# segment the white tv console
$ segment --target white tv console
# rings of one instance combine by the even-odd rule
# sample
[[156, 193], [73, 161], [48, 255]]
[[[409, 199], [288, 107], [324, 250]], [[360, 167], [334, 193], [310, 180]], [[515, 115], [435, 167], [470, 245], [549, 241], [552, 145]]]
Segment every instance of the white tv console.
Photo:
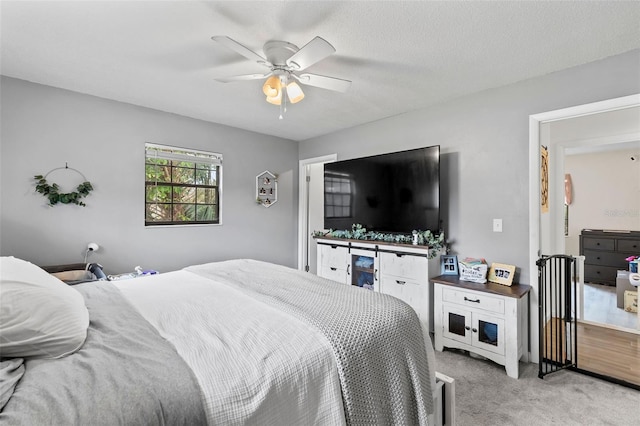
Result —
[[[440, 275], [439, 256], [428, 260], [429, 247], [369, 241], [325, 238], [315, 238], [318, 245], [317, 257], [318, 275], [348, 285], [370, 285], [372, 290], [395, 296], [413, 307], [426, 329], [433, 333], [433, 311], [431, 302], [433, 298], [433, 288], [429, 283], [429, 278]], [[434, 392], [435, 411], [433, 424], [437, 426], [446, 425], [455, 425], [455, 380], [436, 371], [436, 388]]]
[[355, 285], [394, 296], [404, 301], [412, 307], [428, 330], [433, 331], [433, 312], [431, 308], [432, 290], [428, 278], [439, 275], [439, 256], [433, 259], [428, 259], [429, 249], [425, 246], [386, 243], [386, 242], [325, 238], [315, 238], [318, 245], [317, 257], [318, 275], [336, 281], [349, 285]]

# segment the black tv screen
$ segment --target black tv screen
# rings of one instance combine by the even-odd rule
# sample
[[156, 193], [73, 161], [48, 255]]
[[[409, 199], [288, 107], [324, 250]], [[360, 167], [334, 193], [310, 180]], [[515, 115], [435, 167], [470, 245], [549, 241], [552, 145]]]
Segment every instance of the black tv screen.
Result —
[[350, 230], [353, 224], [361, 224], [368, 230], [389, 233], [409, 233], [414, 230], [430, 230], [435, 233], [440, 230], [439, 203], [439, 156], [440, 146], [428, 147], [324, 164], [324, 229], [343, 230]]

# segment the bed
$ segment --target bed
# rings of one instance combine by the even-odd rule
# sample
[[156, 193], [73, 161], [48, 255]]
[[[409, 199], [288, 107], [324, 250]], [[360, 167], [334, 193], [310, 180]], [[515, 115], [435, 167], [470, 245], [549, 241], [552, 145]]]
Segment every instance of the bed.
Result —
[[[432, 345], [412, 308], [393, 297], [344, 285], [283, 266], [245, 259], [196, 265], [181, 270], [122, 281], [97, 281], [68, 286], [26, 261], [3, 257], [2, 269], [0, 343], [1, 425], [55, 424], [184, 424], [252, 424], [271, 425], [294, 424], [435, 424], [442, 415], [440, 386], [436, 385]], [[9, 321], [23, 305], [32, 310], [25, 321], [39, 321], [54, 329], [24, 338], [23, 325]], [[63, 337], [76, 336], [65, 347], [56, 333], [78, 318], [58, 318], [61, 312], [78, 312], [79, 321]], [[44, 296], [25, 294], [23, 288], [32, 286], [48, 291]], [[62, 293], [59, 306], [52, 302], [51, 287]]]

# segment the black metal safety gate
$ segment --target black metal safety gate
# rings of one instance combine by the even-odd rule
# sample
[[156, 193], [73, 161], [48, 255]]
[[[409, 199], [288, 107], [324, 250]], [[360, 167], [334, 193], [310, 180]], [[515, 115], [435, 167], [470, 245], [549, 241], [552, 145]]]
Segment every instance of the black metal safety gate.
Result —
[[576, 325], [577, 307], [576, 278], [577, 263], [575, 257], [564, 255], [558, 255], [546, 256], [542, 255], [536, 263], [538, 267], [539, 302], [539, 378], [561, 369], [577, 367], [577, 334]]

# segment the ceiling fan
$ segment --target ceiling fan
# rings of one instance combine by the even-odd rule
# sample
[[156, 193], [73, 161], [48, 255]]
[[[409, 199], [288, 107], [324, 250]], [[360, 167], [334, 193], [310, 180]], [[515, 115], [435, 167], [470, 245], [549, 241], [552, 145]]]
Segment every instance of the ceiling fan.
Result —
[[216, 80], [224, 83], [260, 79], [266, 78], [263, 89], [267, 102], [280, 106], [280, 120], [286, 108], [287, 97], [290, 103], [296, 103], [304, 99], [304, 94], [297, 82], [306, 85], [341, 92], [347, 91], [351, 85], [351, 81], [333, 77], [301, 72], [335, 52], [335, 48], [321, 37], [316, 37], [300, 49], [293, 44], [283, 41], [274, 40], [266, 42], [263, 48], [264, 57], [226, 36], [212, 36], [213, 40], [268, 69], [265, 73], [250, 74], [216, 78]]

